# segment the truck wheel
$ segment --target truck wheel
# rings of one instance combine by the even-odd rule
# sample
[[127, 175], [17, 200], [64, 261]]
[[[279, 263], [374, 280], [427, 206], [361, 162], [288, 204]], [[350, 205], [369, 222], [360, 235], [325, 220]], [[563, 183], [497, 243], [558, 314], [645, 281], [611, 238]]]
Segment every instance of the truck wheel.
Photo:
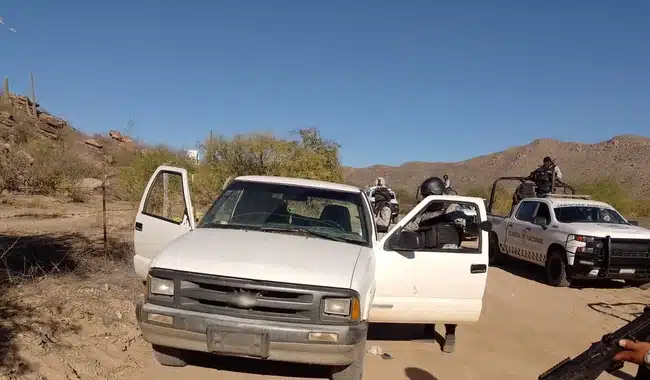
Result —
[[354, 362], [346, 366], [339, 366], [333, 367], [330, 377], [331, 380], [361, 380], [363, 373], [365, 358], [365, 342], [358, 350], [357, 354], [355, 356], [356, 358]]
[[552, 250], [549, 254], [547, 259], [545, 268], [546, 272], [547, 283], [552, 286], [557, 287], [566, 287], [570, 285], [570, 280], [567, 271], [567, 264], [563, 252], [559, 250]]
[[489, 265], [493, 266], [503, 262], [504, 256], [499, 246], [498, 237], [495, 233], [491, 233], [489, 241]]
[[636, 287], [637, 287], [643, 290], [647, 290], [650, 289], [650, 282], [643, 280], [625, 280], [625, 283], [631, 286]]
[[182, 350], [174, 348], [161, 346], [157, 345], [152, 345], [152, 347], [156, 361], [160, 364], [164, 366], [177, 367], [183, 367], [187, 365], [187, 363], [184, 358], [185, 354]]

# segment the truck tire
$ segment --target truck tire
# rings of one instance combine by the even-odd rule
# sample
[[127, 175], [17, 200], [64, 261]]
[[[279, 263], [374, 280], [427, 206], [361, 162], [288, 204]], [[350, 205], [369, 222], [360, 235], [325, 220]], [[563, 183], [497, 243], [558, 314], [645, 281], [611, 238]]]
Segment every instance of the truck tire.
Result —
[[650, 282], [649, 282], [645, 280], [625, 280], [625, 283], [631, 286], [636, 287], [637, 287], [643, 290], [647, 290], [650, 289]]
[[160, 364], [164, 366], [177, 367], [183, 367], [187, 365], [187, 363], [185, 360], [185, 352], [182, 350], [174, 348], [161, 346], [157, 345], [152, 345], [152, 347], [156, 361]]
[[356, 358], [354, 362], [346, 366], [337, 366], [332, 368], [332, 371], [330, 376], [330, 380], [361, 380], [363, 374], [365, 358], [365, 341], [364, 344], [360, 346], [355, 356]]
[[503, 263], [505, 256], [502, 252], [498, 241], [498, 237], [495, 232], [491, 232], [489, 240], [489, 265], [492, 266], [497, 265]]
[[564, 252], [558, 249], [552, 249], [548, 255], [545, 266], [546, 278], [548, 284], [555, 287], [568, 287], [571, 283], [568, 275], [566, 257]]

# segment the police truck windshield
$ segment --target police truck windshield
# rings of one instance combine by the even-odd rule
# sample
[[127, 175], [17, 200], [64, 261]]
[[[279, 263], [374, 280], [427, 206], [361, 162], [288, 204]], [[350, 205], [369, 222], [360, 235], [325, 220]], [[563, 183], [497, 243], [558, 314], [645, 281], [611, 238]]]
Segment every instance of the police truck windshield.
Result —
[[628, 224], [626, 220], [615, 210], [611, 208], [606, 208], [594, 206], [571, 206], [567, 207], [559, 207], [553, 208], [558, 221], [564, 223], [600, 223], [623, 224]]

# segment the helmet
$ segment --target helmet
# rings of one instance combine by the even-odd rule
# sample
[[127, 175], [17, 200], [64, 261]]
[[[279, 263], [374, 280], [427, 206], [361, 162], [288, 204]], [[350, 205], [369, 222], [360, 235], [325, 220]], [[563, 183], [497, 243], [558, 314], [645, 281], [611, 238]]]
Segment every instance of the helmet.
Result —
[[552, 161], [551, 157], [547, 156], [543, 158], [543, 163], [546, 164], [551, 164], [552, 162]]
[[448, 175], [446, 174], [444, 174], [443, 177], [444, 180], [448, 179]]
[[430, 177], [422, 182], [419, 188], [419, 192], [423, 198], [432, 195], [444, 195], [445, 186], [444, 182], [438, 177]]

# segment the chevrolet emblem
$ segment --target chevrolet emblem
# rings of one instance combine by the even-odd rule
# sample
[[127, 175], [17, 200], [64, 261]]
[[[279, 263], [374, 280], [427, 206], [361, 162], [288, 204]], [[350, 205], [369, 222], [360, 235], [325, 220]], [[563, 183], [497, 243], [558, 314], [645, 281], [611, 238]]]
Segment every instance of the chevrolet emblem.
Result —
[[230, 295], [227, 302], [233, 306], [246, 309], [253, 307], [257, 304], [257, 298], [253, 293], [242, 291], [244, 292], [235, 292]]

